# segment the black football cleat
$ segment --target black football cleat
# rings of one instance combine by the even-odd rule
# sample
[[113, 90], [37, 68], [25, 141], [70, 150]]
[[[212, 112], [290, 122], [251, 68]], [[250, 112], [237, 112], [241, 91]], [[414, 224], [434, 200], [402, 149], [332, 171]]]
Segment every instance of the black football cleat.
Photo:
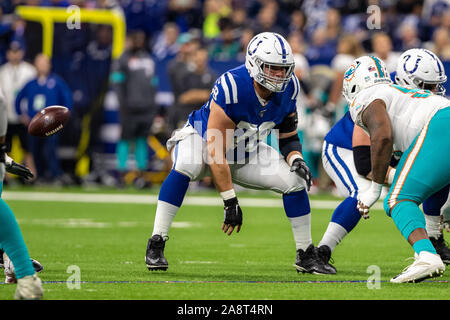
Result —
[[322, 261], [319, 257], [316, 249], [312, 243], [305, 251], [301, 249], [297, 250], [296, 261], [294, 265], [298, 272], [316, 274], [330, 274], [330, 270], [327, 269]]
[[31, 261], [35, 270], [36, 274], [37, 273], [41, 272], [44, 268], [40, 263], [40, 262], [34, 259], [31, 259]]
[[324, 264], [325, 270], [326, 268], [329, 272], [329, 274], [336, 274], [337, 272], [336, 268], [330, 263], [332, 253], [330, 247], [327, 246], [327, 245], [323, 245], [317, 248], [317, 253], [319, 258], [322, 262]]
[[161, 236], [156, 234], [149, 239], [146, 251], [146, 255], [145, 259], [148, 270], [153, 271], [157, 270], [161, 270], [166, 271], [168, 267], [168, 263], [164, 255], [165, 240]]
[[450, 248], [449, 248], [447, 243], [445, 242], [443, 234], [441, 234], [438, 238], [430, 237], [430, 241], [431, 241], [437, 253], [445, 264], [448, 265], [450, 264]]

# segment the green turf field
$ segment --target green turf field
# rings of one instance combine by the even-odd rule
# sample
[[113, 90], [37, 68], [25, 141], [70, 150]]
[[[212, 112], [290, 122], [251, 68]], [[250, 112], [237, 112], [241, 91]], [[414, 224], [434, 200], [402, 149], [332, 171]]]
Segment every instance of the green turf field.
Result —
[[[49, 300], [144, 299], [185, 300], [242, 300], [379, 299], [449, 299], [450, 275], [448, 271], [443, 277], [416, 284], [391, 284], [388, 280], [412, 262], [406, 259], [412, 256], [413, 251], [402, 237], [391, 220], [380, 210], [373, 211], [369, 220], [362, 220], [352, 233], [338, 246], [333, 255], [338, 274], [333, 276], [298, 274], [293, 266], [295, 259], [295, 248], [291, 228], [282, 208], [281, 198], [266, 194], [245, 194], [240, 198], [244, 215], [244, 223], [240, 233], [227, 236], [220, 229], [223, 218], [223, 208], [219, 205], [206, 205], [190, 204], [182, 207], [175, 219], [165, 251], [169, 264], [168, 272], [148, 272], [144, 262], [145, 249], [153, 227], [155, 205], [150, 203], [91, 203], [87, 200], [67, 199], [63, 202], [40, 199], [45, 201], [18, 200], [20, 193], [14, 192], [16, 201], [10, 199], [6, 188], [5, 198], [15, 213], [20, 224], [31, 255], [42, 263], [45, 269], [40, 275], [44, 283], [44, 298]], [[312, 240], [317, 244], [326, 228], [333, 210], [312, 208]], [[16, 285], [0, 284], [0, 299], [12, 299]], [[272, 201], [272, 207], [258, 207], [258, 200], [245, 207], [245, 196]], [[312, 196], [312, 203], [318, 204], [323, 200], [339, 200], [328, 196]], [[380, 278], [371, 286], [366, 283], [378, 275], [367, 269], [379, 271]], [[104, 197], [118, 200], [119, 193], [115, 192]], [[217, 197], [215, 192], [200, 194], [205, 197]], [[146, 193], [126, 193], [131, 196], [144, 196]], [[198, 194], [189, 193], [188, 197], [195, 200]], [[61, 201], [63, 194], [51, 195]], [[148, 196], [155, 196], [157, 192], [151, 191]], [[273, 202], [279, 201], [279, 206], [273, 206]], [[73, 270], [79, 270], [79, 279]], [[92, 196], [96, 192], [83, 192]]]

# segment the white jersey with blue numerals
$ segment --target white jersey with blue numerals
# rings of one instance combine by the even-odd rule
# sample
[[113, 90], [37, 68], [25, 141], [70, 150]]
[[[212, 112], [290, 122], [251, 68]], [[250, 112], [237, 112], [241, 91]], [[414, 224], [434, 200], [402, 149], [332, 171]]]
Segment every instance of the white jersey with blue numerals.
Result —
[[200, 109], [192, 112], [189, 117], [189, 122], [205, 140], [205, 134], [207, 127], [211, 101], [213, 101], [224, 110], [225, 114], [236, 124], [235, 137], [235, 147], [238, 147], [240, 143], [245, 143], [245, 150], [247, 154], [255, 151], [259, 142], [264, 141], [274, 127], [282, 122], [285, 117], [296, 112], [296, 101], [300, 88], [299, 81], [294, 74], [292, 78], [284, 92], [274, 92], [265, 106], [261, 105], [254, 88], [253, 81], [248, 72], [244, 64], [221, 75], [216, 81], [211, 93], [209, 101]]

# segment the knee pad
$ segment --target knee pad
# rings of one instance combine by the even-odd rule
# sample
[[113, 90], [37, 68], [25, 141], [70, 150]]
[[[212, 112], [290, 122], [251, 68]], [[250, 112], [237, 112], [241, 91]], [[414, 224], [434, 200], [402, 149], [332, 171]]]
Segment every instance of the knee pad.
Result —
[[192, 181], [198, 180], [202, 175], [205, 172], [206, 166], [202, 158], [192, 155], [192, 153], [181, 153], [179, 152], [176, 145], [173, 151], [173, 165], [172, 169], [188, 177]]

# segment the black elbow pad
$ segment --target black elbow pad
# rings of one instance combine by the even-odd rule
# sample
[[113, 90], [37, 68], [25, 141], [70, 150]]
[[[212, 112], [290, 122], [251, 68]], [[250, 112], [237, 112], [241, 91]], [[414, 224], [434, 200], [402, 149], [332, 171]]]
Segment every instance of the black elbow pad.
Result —
[[355, 146], [357, 147], [353, 147], [353, 156], [356, 169], [359, 175], [366, 176], [370, 173], [371, 169], [371, 165], [370, 146]]
[[297, 130], [298, 122], [298, 116], [296, 112], [294, 116], [289, 116], [285, 117], [281, 123], [276, 126], [275, 125], [275, 129], [278, 129], [280, 133], [289, 133]]

